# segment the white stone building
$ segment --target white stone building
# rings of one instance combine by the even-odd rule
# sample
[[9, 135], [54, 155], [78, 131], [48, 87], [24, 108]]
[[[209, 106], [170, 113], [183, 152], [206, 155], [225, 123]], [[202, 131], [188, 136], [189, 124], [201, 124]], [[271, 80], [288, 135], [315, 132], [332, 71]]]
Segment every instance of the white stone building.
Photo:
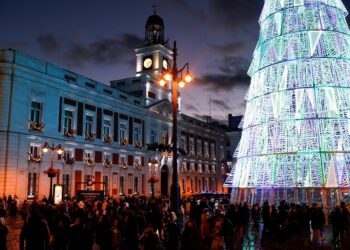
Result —
[[[164, 40], [164, 27], [162, 19], [155, 14], [147, 19], [145, 44], [135, 50], [137, 60], [135, 77], [114, 81], [108, 86], [41, 60], [32, 57], [12, 49], [4, 49], [0, 51], [0, 195], [17, 195], [20, 200], [49, 195], [49, 178], [45, 172], [51, 164], [51, 152], [44, 153], [42, 148], [45, 143], [56, 146], [61, 145], [65, 151], [62, 155], [54, 154], [54, 167], [60, 171], [52, 183], [63, 185], [64, 195], [74, 196], [79, 189], [104, 190], [106, 195], [150, 195], [150, 185], [148, 181], [154, 173], [160, 181], [156, 183], [155, 195], [169, 195], [172, 171], [172, 158], [170, 153], [150, 150], [155, 143], [169, 145], [171, 141], [172, 121], [171, 86], [161, 87], [157, 84], [161, 72], [172, 65], [172, 51]], [[187, 116], [180, 112], [178, 119], [178, 145], [187, 153], [179, 156], [179, 183], [182, 196], [202, 192], [221, 192], [223, 179], [220, 170], [225, 157], [225, 130]], [[148, 162], [158, 163], [150, 168]]]

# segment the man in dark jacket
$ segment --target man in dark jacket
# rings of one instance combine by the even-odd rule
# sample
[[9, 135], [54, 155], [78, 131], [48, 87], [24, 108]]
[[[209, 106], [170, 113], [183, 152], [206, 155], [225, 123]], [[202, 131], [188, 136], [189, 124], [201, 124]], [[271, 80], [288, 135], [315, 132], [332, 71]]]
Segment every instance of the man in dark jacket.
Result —
[[[49, 244], [50, 234], [47, 223], [45, 221], [38, 210], [35, 208], [33, 208], [29, 217], [28, 222], [25, 223], [21, 231], [20, 236], [20, 250], [45, 250], [49, 249]], [[26, 243], [26, 247], [24, 247], [24, 242]]]

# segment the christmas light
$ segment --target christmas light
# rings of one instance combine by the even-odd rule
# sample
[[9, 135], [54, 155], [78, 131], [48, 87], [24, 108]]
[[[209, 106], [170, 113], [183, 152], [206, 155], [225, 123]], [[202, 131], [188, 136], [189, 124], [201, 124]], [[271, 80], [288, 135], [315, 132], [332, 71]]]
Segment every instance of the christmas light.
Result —
[[345, 19], [347, 12], [341, 0], [266, 0], [259, 22], [261, 27], [260, 35], [248, 73], [251, 77], [251, 84], [247, 94], [247, 105], [244, 117], [242, 137], [238, 148], [237, 161], [226, 181], [225, 186], [245, 188], [256, 188], [275, 187], [279, 188], [300, 187], [349, 187], [350, 165], [350, 31]]

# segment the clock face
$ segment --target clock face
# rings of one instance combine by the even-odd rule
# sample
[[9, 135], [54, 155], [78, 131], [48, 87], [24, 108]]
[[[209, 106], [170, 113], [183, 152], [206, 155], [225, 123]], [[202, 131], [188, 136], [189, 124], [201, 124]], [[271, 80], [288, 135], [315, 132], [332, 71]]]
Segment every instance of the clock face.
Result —
[[144, 60], [143, 64], [144, 68], [149, 69], [152, 65], [153, 62], [151, 58], [148, 58], [144, 59]]
[[162, 65], [164, 69], [168, 69], [168, 62], [165, 58], [164, 60], [163, 58]]

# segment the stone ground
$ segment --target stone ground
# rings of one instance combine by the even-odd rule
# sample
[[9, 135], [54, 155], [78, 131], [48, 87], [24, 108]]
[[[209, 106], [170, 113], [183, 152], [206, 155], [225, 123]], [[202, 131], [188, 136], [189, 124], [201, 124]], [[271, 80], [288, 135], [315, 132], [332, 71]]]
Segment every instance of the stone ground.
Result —
[[[22, 219], [20, 215], [16, 217], [6, 217], [6, 221], [9, 231], [7, 238], [8, 242], [8, 250], [19, 250], [19, 237], [21, 229], [23, 225]], [[259, 234], [249, 231], [245, 238], [243, 243], [241, 247], [237, 247], [236, 249], [249, 250], [259, 250], [264, 249], [260, 245], [260, 238]], [[325, 239], [323, 242], [322, 246], [317, 247], [303, 248], [306, 249], [338, 249], [334, 248], [328, 244], [330, 240], [330, 234], [331, 228], [327, 226], [324, 230], [324, 235]], [[282, 249], [294, 249], [293, 246], [273, 246], [264, 248], [268, 250], [277, 249], [275, 250]], [[99, 250], [99, 247], [95, 245], [93, 250]], [[301, 248], [297, 250], [302, 250]]]

